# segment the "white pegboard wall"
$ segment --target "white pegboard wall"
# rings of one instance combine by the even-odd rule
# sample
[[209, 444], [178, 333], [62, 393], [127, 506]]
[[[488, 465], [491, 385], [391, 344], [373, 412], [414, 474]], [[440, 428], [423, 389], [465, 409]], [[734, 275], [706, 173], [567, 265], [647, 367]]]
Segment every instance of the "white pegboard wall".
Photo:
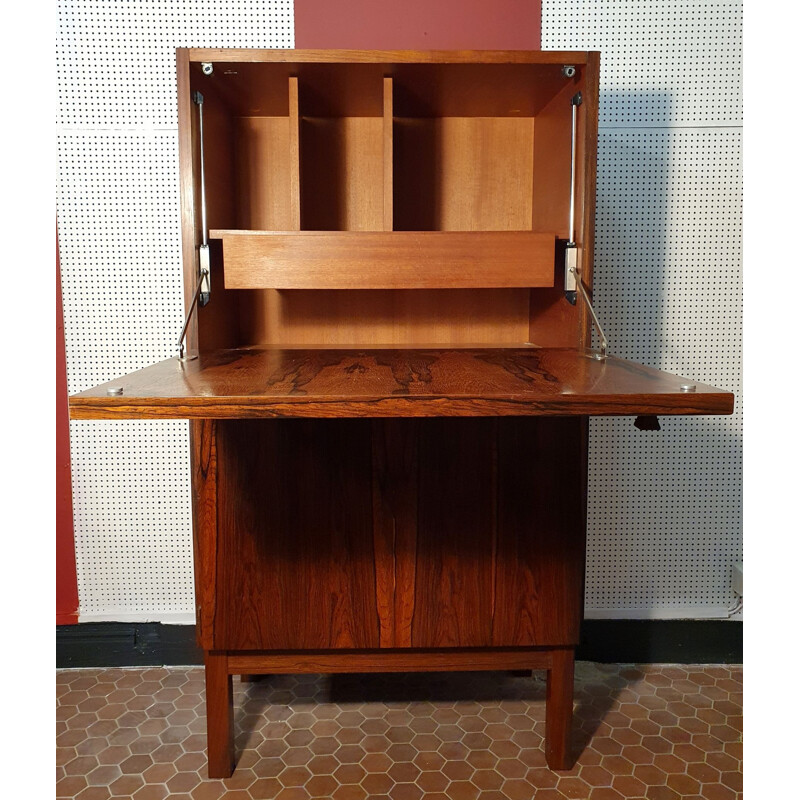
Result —
[[76, 555], [81, 619], [144, 620], [174, 621], [189, 618], [193, 605], [191, 526], [189, 453], [186, 444], [188, 423], [184, 421], [145, 422], [87, 421], [73, 424], [71, 450], [73, 485]]
[[741, 333], [742, 329], [741, 262], [742, 218], [741, 130], [733, 128], [713, 129], [601, 129], [598, 145], [595, 281], [596, 306], [615, 355], [733, 390], [741, 384]]
[[740, 0], [661, 0], [643, 3], [638, 0], [542, 0], [542, 49], [591, 49], [601, 51], [600, 97], [600, 125], [625, 127], [677, 125], [706, 126], [742, 125], [742, 4]]
[[58, 136], [58, 217], [69, 391], [74, 393], [172, 356], [183, 321], [182, 275], [179, 232], [179, 192], [176, 138], [172, 131], [130, 132], [101, 132], [89, 130], [64, 132]]
[[212, 0], [137, 0], [133, 3], [114, 0], [58, 0], [57, 72], [59, 95], [58, 121], [63, 126], [107, 128], [152, 127], [177, 127], [175, 49], [180, 47], [290, 48], [294, 46], [293, 0], [227, 0], [223, 3]]
[[[69, 391], [73, 393], [174, 355], [183, 319], [183, 295], [180, 245], [175, 48], [180, 47], [241, 47], [292, 48], [295, 41], [292, 0], [232, 0], [223, 4], [209, 0], [59, 0], [57, 37], [58, 139], [57, 212]], [[188, 436], [187, 422], [72, 422], [70, 427], [77, 569], [81, 620], [192, 621], [194, 617]]]
[[731, 567], [742, 554], [742, 492], [741, 35], [741, 3], [722, 0], [671, 0], [647, 5], [625, 0], [543, 0], [542, 48], [599, 50], [601, 54], [594, 300], [613, 354], [735, 392], [735, 414], [728, 417], [661, 417], [661, 432], [639, 432], [629, 419], [593, 419], [590, 428], [588, 527], [585, 610], [588, 617], [622, 618], [723, 617], [736, 600], [730, 586]]

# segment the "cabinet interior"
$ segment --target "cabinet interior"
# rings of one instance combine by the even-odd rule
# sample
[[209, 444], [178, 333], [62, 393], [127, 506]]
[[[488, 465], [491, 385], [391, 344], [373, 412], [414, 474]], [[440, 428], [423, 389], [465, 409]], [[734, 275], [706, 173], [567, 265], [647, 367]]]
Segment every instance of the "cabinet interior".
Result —
[[[532, 232], [563, 241], [568, 237], [571, 166], [571, 98], [584, 85], [582, 72], [567, 80], [558, 64], [337, 63], [215, 62], [212, 75], [205, 75], [196, 61], [190, 68], [191, 91], [203, 94], [207, 224], [209, 230], [304, 232]], [[549, 288], [512, 287], [448, 289], [315, 289], [225, 288], [222, 248], [214, 242], [212, 302], [197, 315], [200, 350], [258, 344], [337, 345], [511, 344], [530, 341], [549, 346], [576, 346], [582, 321], [558, 287], [563, 262], [555, 255]], [[195, 151], [200, 147], [195, 115], [192, 120]]]

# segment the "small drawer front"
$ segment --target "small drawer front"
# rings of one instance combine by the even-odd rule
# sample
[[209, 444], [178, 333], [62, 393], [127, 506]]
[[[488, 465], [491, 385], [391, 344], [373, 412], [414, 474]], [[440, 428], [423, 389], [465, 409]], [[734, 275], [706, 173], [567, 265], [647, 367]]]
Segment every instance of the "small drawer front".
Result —
[[440, 289], [553, 287], [554, 283], [555, 235], [525, 231], [404, 231], [384, 232], [342, 231], [324, 232], [312, 231], [286, 232], [213, 230], [210, 234], [212, 239], [221, 239], [223, 243], [225, 287], [235, 289]]

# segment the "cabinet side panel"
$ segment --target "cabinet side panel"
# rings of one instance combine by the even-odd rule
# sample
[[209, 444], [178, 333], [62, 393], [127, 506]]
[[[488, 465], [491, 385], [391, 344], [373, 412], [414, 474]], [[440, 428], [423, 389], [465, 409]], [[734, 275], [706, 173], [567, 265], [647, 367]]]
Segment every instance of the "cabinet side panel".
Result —
[[577, 645], [582, 614], [585, 541], [585, 484], [586, 418], [509, 418], [498, 420], [497, 470], [498, 474], [496, 588], [496, 605], [492, 642], [494, 646]]
[[427, 419], [419, 423], [419, 444], [418, 523], [416, 549], [415, 599], [411, 644], [415, 647], [477, 647], [491, 645], [495, 532], [495, 474], [494, 451], [496, 419], [449, 420]]
[[[588, 67], [582, 67], [578, 78], [568, 83], [535, 118], [533, 185], [533, 207], [532, 230], [543, 232], [555, 232], [562, 241], [556, 250], [554, 288], [536, 289], [530, 292], [530, 341], [543, 347], [577, 347], [584, 340], [587, 321], [581, 300], [575, 307], [567, 301], [564, 294], [564, 243], [569, 239], [569, 228], [572, 122], [572, 98], [580, 91], [584, 99], [578, 110], [578, 124], [576, 148], [575, 239], [580, 250], [584, 284], [590, 289], [590, 268], [591, 264], [595, 182], [594, 161], [596, 157], [597, 111], [597, 94], [587, 90], [597, 78]], [[591, 231], [587, 226], [588, 215], [592, 224]], [[587, 147], [587, 137], [595, 144]]]
[[[579, 179], [580, 216], [579, 231], [575, 236], [580, 248], [582, 280], [591, 294], [593, 286], [594, 249], [596, 202], [597, 164], [598, 129], [599, 125], [599, 86], [600, 54], [592, 51], [589, 55], [583, 92], [585, 112], [578, 133], [580, 166]], [[582, 346], [589, 347], [591, 343], [592, 322], [588, 311], [584, 303], [581, 307], [580, 333]]]
[[308, 649], [371, 648], [380, 646], [374, 565], [371, 432], [369, 420], [278, 420], [256, 421], [231, 420], [219, 423], [218, 521], [219, 527], [217, 646], [224, 649]]
[[[193, 183], [193, 169], [194, 149], [192, 127], [192, 108], [188, 49], [178, 48], [176, 52], [178, 121], [180, 191], [181, 205], [181, 247], [183, 264], [184, 288], [184, 310], [188, 312], [194, 292], [197, 274], [195, 212], [195, 195]], [[193, 316], [186, 333], [187, 348], [190, 352], [197, 349], [197, 318]]]
[[216, 599], [217, 525], [217, 456], [216, 437], [217, 423], [212, 420], [196, 420], [190, 422], [193, 499], [193, 532], [196, 620], [196, 632], [198, 645], [205, 650], [213, 649]]
[[[208, 229], [236, 224], [235, 167], [234, 163], [235, 137], [233, 118], [224, 100], [211, 85], [202, 84], [203, 106], [205, 190]], [[219, 348], [231, 347], [239, 345], [239, 296], [224, 289], [224, 267], [221, 253], [213, 244], [210, 254], [211, 266], [211, 298], [209, 304], [195, 310], [198, 333], [198, 350], [205, 352]], [[191, 106], [188, 121], [192, 131], [193, 150], [189, 167], [193, 173], [194, 223], [195, 239], [192, 256], [193, 262], [188, 273], [192, 295], [197, 285], [198, 267], [196, 248], [203, 239], [201, 214], [199, 117], [196, 105], [190, 100]]]

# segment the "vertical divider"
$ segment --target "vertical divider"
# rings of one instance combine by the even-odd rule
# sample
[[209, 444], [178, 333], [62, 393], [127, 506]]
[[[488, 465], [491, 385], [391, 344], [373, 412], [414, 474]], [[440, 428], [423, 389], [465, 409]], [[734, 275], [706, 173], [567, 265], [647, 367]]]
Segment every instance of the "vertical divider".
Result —
[[290, 75], [288, 88], [289, 100], [289, 122], [290, 126], [289, 141], [290, 176], [290, 213], [292, 230], [301, 230], [300, 166], [300, 123], [298, 78]]
[[393, 77], [383, 77], [383, 111], [384, 175], [383, 190], [384, 194], [383, 209], [383, 231], [393, 231], [393, 100]]

